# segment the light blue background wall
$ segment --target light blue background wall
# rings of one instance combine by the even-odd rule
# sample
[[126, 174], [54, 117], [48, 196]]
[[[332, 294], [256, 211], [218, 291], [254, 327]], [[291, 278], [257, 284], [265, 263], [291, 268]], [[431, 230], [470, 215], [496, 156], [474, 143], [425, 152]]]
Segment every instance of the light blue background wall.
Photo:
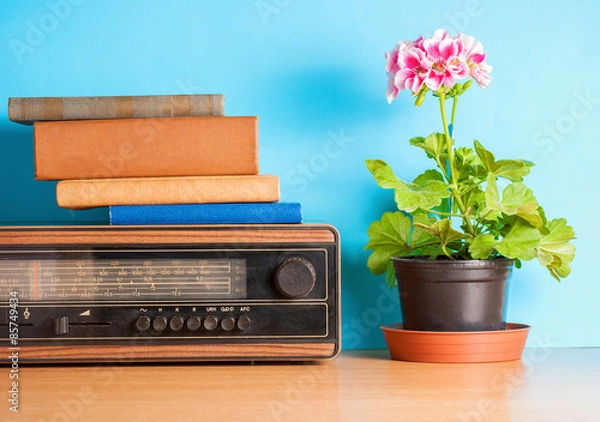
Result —
[[598, 258], [598, 172], [600, 107], [598, 3], [592, 0], [573, 2], [540, 0], [522, 1], [423, 1], [417, 2], [352, 0], [176, 1], [58, 0], [38, 1], [3, 0], [0, 5], [0, 224], [51, 223], [69, 224], [107, 222], [107, 209], [73, 212], [56, 207], [53, 182], [33, 181], [32, 129], [7, 121], [7, 97], [18, 96], [134, 95], [188, 93], [225, 93], [227, 115], [259, 115], [261, 171], [280, 175], [282, 200], [302, 202], [306, 220], [332, 223], [342, 232], [343, 330], [346, 348], [385, 347], [378, 325], [399, 321], [396, 292], [384, 288], [384, 279], [372, 276], [365, 265], [368, 253], [363, 250], [368, 225], [385, 211], [393, 209], [391, 192], [378, 189], [364, 166], [364, 158], [385, 158], [402, 177], [411, 178], [429, 165], [421, 151], [408, 146], [407, 139], [440, 129], [437, 105], [430, 99], [418, 110], [405, 92], [390, 106], [385, 99], [384, 54], [401, 39], [413, 39], [441, 27], [470, 34], [482, 41], [494, 68], [492, 85], [484, 92], [475, 86], [461, 101], [457, 119], [457, 142], [470, 145], [475, 137], [502, 158], [521, 157], [537, 162], [528, 182], [550, 216], [565, 216], [576, 230], [578, 251], [571, 277], [559, 285], [537, 263], [528, 263], [513, 276], [508, 320], [532, 324], [529, 346], [600, 346], [599, 313], [600, 280], [596, 267]]

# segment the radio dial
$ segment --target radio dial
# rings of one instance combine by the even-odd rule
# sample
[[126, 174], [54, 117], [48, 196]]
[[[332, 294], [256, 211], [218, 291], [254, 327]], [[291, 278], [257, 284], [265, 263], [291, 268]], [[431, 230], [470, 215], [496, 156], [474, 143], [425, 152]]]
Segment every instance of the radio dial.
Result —
[[304, 297], [311, 293], [315, 286], [316, 282], [316, 272], [314, 267], [311, 262], [303, 258], [297, 257], [287, 259], [280, 264], [275, 275], [275, 285], [278, 291], [284, 296], [293, 299]]

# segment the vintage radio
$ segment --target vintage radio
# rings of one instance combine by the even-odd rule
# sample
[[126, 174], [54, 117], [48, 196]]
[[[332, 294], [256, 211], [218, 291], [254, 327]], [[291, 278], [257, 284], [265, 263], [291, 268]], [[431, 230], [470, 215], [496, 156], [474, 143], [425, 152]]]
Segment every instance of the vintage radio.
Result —
[[340, 235], [331, 225], [292, 225], [202, 226], [163, 226], [7, 227], [0, 229], [0, 326], [5, 334], [0, 337], [0, 344], [19, 351], [19, 361], [39, 363], [74, 362], [253, 360], [315, 360], [335, 357], [340, 351]]

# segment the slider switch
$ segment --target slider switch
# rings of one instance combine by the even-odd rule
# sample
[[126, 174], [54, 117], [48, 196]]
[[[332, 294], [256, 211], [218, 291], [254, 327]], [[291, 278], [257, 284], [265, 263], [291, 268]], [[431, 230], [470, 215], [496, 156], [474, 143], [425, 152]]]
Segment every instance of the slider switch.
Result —
[[63, 317], [55, 318], [53, 320], [53, 324], [54, 334], [57, 335], [65, 335], [69, 333], [69, 317], [67, 316], [61, 316]]

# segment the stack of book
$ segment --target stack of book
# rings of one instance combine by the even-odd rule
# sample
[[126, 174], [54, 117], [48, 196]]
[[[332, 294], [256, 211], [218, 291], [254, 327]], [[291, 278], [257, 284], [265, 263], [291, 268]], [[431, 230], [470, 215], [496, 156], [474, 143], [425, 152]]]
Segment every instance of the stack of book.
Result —
[[9, 118], [13, 121], [34, 125], [35, 180], [58, 180], [56, 191], [58, 205], [72, 210], [108, 206], [111, 224], [257, 224], [300, 223], [302, 219], [300, 203], [280, 203], [279, 179], [276, 175], [259, 174], [258, 145], [258, 120], [256, 116], [224, 116], [224, 95], [175, 95], [169, 96], [28, 98], [9, 98]]

